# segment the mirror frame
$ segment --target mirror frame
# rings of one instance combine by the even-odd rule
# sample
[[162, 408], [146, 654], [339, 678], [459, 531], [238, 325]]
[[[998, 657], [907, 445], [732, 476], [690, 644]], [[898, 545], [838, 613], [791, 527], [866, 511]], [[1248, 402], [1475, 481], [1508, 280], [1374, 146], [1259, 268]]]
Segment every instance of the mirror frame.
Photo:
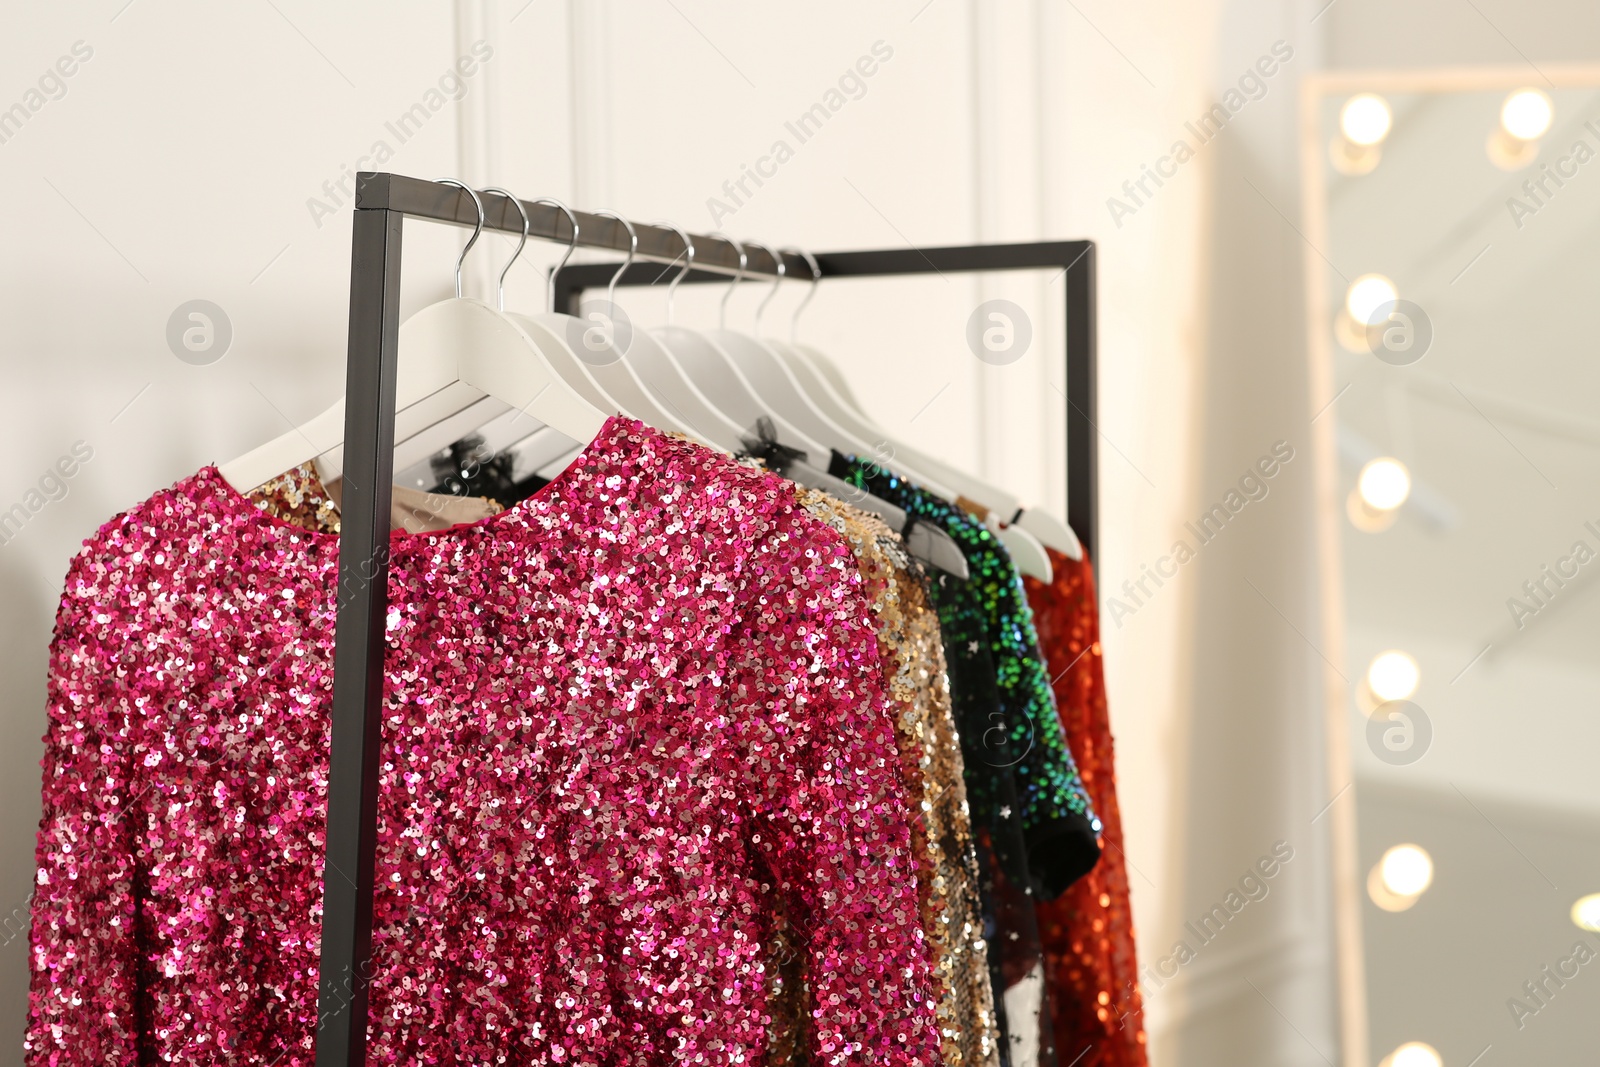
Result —
[[1306, 347], [1309, 369], [1315, 519], [1325, 663], [1323, 671], [1328, 782], [1348, 783], [1328, 802], [1336, 978], [1342, 1067], [1369, 1067], [1368, 999], [1362, 921], [1365, 880], [1359, 869], [1356, 797], [1352, 796], [1355, 783], [1347, 720], [1350, 696], [1346, 682], [1333, 665], [1346, 662], [1344, 575], [1341, 545], [1342, 502], [1334, 419], [1326, 418], [1342, 391], [1335, 393], [1332, 310], [1328, 297], [1329, 265], [1319, 250], [1328, 246], [1326, 140], [1319, 109], [1327, 98], [1363, 92], [1451, 93], [1518, 89], [1530, 86], [1559, 89], [1600, 89], [1600, 64], [1545, 64], [1536, 70], [1526, 64], [1383, 70], [1320, 71], [1301, 81], [1300, 142]]

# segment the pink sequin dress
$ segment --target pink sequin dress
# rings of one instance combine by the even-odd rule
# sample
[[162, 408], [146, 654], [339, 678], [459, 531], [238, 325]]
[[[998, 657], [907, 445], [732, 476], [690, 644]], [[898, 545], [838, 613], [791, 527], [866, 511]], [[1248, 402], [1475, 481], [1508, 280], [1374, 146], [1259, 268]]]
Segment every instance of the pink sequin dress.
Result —
[[[554, 483], [523, 503], [475, 524], [392, 538], [369, 1057], [371, 1064], [760, 1064], [767, 1039], [765, 944], [776, 912], [805, 918], [813, 1064], [929, 1064], [940, 1058], [929, 947], [921, 929], [904, 794], [874, 626], [850, 548], [774, 477], [618, 417]], [[106, 524], [71, 562], [52, 647], [26, 1057], [30, 1064], [310, 1064], [314, 1054], [337, 540], [267, 516], [208, 467]]]

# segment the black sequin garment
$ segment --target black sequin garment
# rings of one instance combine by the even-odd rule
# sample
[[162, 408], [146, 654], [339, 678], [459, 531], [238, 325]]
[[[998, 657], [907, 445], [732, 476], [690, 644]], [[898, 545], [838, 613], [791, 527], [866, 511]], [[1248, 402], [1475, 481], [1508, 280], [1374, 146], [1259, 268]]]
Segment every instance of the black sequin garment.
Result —
[[1098, 823], [1063, 737], [1020, 580], [1002, 543], [984, 526], [959, 508], [866, 462], [834, 454], [830, 472], [946, 531], [960, 544], [971, 574], [967, 582], [942, 574], [929, 586], [939, 616], [980, 858], [989, 957], [1005, 1056], [1012, 1067], [1052, 1067], [1057, 1064], [1034, 900], [1054, 897], [1095, 865]]
[[969, 794], [976, 806], [985, 802], [986, 785], [970, 781], [974, 771], [987, 767], [1012, 767], [1034, 888], [1046, 899], [1053, 899], [1094, 866], [1098, 858], [1099, 823], [1062, 732], [1049, 676], [1040, 653], [1032, 614], [1021, 581], [1005, 547], [991, 530], [959, 508], [869, 462], [835, 454], [831, 473], [943, 529], [959, 543], [971, 573], [957, 595], [950, 594], [959, 583], [947, 582], [933, 591], [943, 627], [956, 629], [987, 646], [993, 659], [997, 704], [977, 735], [966, 740], [977, 747], [977, 761], [969, 759]]

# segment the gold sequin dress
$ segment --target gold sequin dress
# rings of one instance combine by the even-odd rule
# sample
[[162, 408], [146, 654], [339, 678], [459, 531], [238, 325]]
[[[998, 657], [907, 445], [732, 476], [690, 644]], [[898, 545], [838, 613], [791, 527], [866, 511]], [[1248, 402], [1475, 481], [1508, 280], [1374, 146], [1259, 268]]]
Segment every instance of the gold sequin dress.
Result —
[[[981, 911], [978, 866], [966, 796], [962, 758], [952, 710], [937, 613], [929, 601], [922, 572], [905, 551], [900, 539], [879, 519], [817, 491], [796, 486], [799, 501], [814, 516], [838, 530], [855, 553], [865, 592], [874, 610], [890, 693], [898, 710], [896, 730], [908, 795], [919, 809], [912, 830], [923, 925], [937, 959], [938, 1007], [944, 1062], [948, 1067], [994, 1067], [999, 1061], [999, 1043]], [[791, 1005], [803, 1005], [805, 998], [790, 964], [777, 968]], [[799, 958], [789, 950], [779, 960]], [[787, 1047], [804, 1048], [803, 1040]]]
[[[272, 517], [308, 530], [325, 533], [340, 533], [340, 481], [324, 484], [312, 463], [305, 463], [281, 474], [253, 490], [247, 495], [256, 506]], [[442, 530], [452, 526], [476, 522], [500, 512], [500, 505], [486, 498], [430, 493], [399, 485], [392, 487], [391, 528], [414, 533]]]

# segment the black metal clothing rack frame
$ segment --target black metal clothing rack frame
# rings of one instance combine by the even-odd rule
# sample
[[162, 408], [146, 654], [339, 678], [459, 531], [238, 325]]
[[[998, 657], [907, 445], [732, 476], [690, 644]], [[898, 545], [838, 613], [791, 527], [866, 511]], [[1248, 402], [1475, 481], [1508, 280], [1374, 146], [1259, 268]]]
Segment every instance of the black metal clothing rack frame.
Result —
[[[455, 186], [386, 173], [359, 173], [354, 211], [341, 527], [319, 987], [317, 1067], [365, 1067], [375, 854], [381, 760], [381, 732], [403, 223], [407, 217], [475, 227], [479, 212], [468, 194]], [[1097, 542], [1095, 248], [1088, 240], [829, 253], [815, 256], [824, 279], [1055, 268], [1065, 275], [1065, 385], [1069, 521], [1092, 558]], [[751, 245], [742, 269], [738, 247], [723, 238], [690, 235], [696, 251], [686, 283], [725, 281], [743, 271], [745, 277], [777, 277], [775, 254]], [[616, 264], [571, 265], [558, 275], [555, 308], [572, 309], [583, 289], [609, 284]], [[579, 246], [628, 252], [632, 242], [626, 227], [615, 219], [578, 212]], [[682, 260], [684, 240], [669, 227], [637, 225], [637, 258], [663, 264]], [[530, 237], [570, 243], [572, 224], [556, 206], [523, 202]], [[481, 192], [486, 228], [520, 236], [524, 219], [509, 197]], [[618, 284], [652, 284], [664, 274], [660, 266], [635, 262]], [[801, 257], [780, 252], [789, 277], [809, 281], [811, 266]]]

